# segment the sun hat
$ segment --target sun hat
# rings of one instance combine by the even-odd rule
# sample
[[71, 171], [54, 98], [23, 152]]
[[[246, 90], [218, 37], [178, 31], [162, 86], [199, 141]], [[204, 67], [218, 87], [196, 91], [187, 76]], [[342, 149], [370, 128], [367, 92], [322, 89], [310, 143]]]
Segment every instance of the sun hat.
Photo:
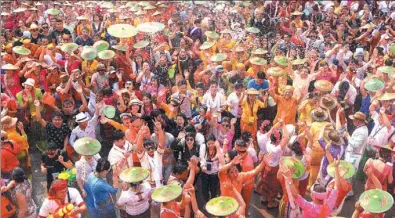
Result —
[[136, 12], [135, 11], [135, 15], [143, 15], [147, 13], [146, 11], [140, 10]]
[[246, 28], [246, 30], [247, 32], [256, 34], [260, 32], [260, 30], [258, 28], [254, 27], [250, 27]]
[[262, 48], [257, 48], [259, 49], [256, 49], [252, 51], [251, 50], [251, 54], [262, 55], [268, 53], [268, 51]]
[[77, 123], [81, 123], [89, 120], [89, 119], [88, 115], [87, 117], [85, 113], [81, 112], [77, 114], [76, 117], [76, 121]]
[[321, 108], [315, 108], [317, 109], [313, 109], [310, 114], [313, 120], [319, 122], [321, 122], [327, 119], [328, 118], [328, 114]]
[[284, 157], [283, 161], [284, 162], [280, 163], [288, 167], [287, 168], [291, 169], [292, 173], [292, 178], [294, 179], [298, 179], [302, 177], [305, 173], [305, 169], [304, 165], [301, 160], [298, 159], [294, 157]]
[[318, 90], [324, 92], [328, 92], [332, 90], [333, 89], [333, 85], [330, 81], [326, 80], [316, 80], [314, 84], [314, 87]]
[[391, 66], [382, 66], [380, 67], [379, 67], [376, 69], [380, 72], [388, 74], [391, 74], [395, 72], [395, 68]]
[[328, 131], [327, 135], [326, 136], [327, 139], [333, 144], [337, 145], [341, 145], [345, 142], [342, 139], [342, 138], [337, 130], [331, 129], [333, 130]]
[[121, 120], [122, 118], [122, 117], [126, 116], [132, 118], [132, 115], [129, 113], [123, 113], [121, 114], [120, 115]]
[[320, 105], [322, 108], [326, 108], [326, 109], [330, 110], [334, 109], [337, 105], [338, 104], [337, 101], [336, 97], [332, 96], [334, 95], [328, 94], [326, 95], [321, 98]]
[[285, 56], [275, 56], [274, 58], [274, 62], [279, 65], [284, 66], [288, 66], [288, 62]]
[[156, 16], [162, 14], [160, 11], [156, 11], [156, 12], [152, 14], [152, 16]]
[[111, 119], [115, 117], [116, 111], [115, 107], [110, 105], [106, 105], [103, 109], [103, 113], [106, 117]]
[[394, 155], [395, 154], [395, 150], [392, 150], [394, 149], [390, 146], [388, 145], [383, 146], [375, 145], [374, 147], [378, 149], [385, 149], [389, 151], [391, 151], [392, 155]]
[[215, 45], [215, 42], [211, 41], [205, 41], [200, 47], [201, 50], [205, 50], [210, 48]]
[[391, 209], [394, 203], [394, 200], [390, 193], [387, 192], [379, 189], [372, 189], [366, 191], [362, 193], [359, 199], [360, 206], [367, 212], [377, 214], [384, 213], [390, 209]]
[[38, 29], [39, 27], [34, 23], [32, 23], [29, 28], [30, 30], [34, 29]]
[[101, 148], [101, 146], [100, 142], [96, 139], [89, 137], [85, 137], [78, 139], [75, 141], [73, 146], [75, 150], [78, 154], [88, 156], [92, 156], [100, 152]]
[[140, 105], [141, 107], [142, 103], [139, 99], [135, 98], [133, 99], [129, 102], [129, 106], [134, 105]]
[[248, 94], [246, 95], [257, 95], [261, 94], [259, 91], [253, 88], [249, 88], [246, 93]]
[[212, 199], [208, 201], [205, 207], [208, 213], [209, 213], [214, 216], [221, 217], [229, 216], [230, 215], [236, 212], [239, 207], [239, 204], [234, 198], [225, 196], [221, 196]]
[[28, 85], [32, 86], [33, 88], [35, 85], [35, 80], [31, 78], [29, 78], [23, 83], [22, 84], [23, 86]]
[[223, 53], [218, 53], [216, 54], [209, 59], [213, 62], [221, 62], [227, 59], [227, 54]]
[[377, 98], [379, 101], [385, 101], [394, 100], [395, 98], [395, 93], [386, 93], [382, 95]]
[[60, 11], [54, 8], [53, 8], [46, 10], [46, 13], [52, 15], [57, 15], [61, 12]]
[[1, 68], [3, 70], [16, 70], [20, 68], [16, 66], [8, 63], [8, 64], [3, 65]]
[[149, 45], [150, 42], [146, 40], [142, 40], [137, 42], [133, 45], [133, 48], [138, 49], [144, 48]]
[[98, 57], [103, 60], [108, 60], [113, 58], [114, 56], [115, 58], [115, 52], [111, 50], [102, 50], [104, 51], [100, 51], [98, 54]]
[[283, 68], [279, 67], [272, 67], [267, 70], [267, 74], [274, 77], [278, 77], [284, 75], [285, 72], [284, 72]]
[[233, 32], [233, 31], [229, 29], [224, 29], [226, 30], [223, 30], [222, 29], [221, 34], [232, 34]]
[[1, 118], [1, 124], [3, 129], [7, 129], [11, 127], [16, 125], [18, 119], [14, 117], [6, 116], [5, 116]]
[[132, 183], [138, 183], [145, 180], [149, 175], [149, 171], [147, 169], [140, 167], [131, 167], [133, 168], [128, 168], [124, 170], [120, 173], [120, 178], [123, 182]]
[[28, 49], [24, 47], [20, 46], [14, 46], [12, 50], [16, 53], [20, 55], [22, 55], [27, 56], [31, 54], [31, 50]]
[[148, 5], [142, 8], [145, 10], [149, 10], [156, 9], [156, 7], [152, 5]]
[[303, 15], [303, 13], [299, 11], [295, 11], [291, 13], [291, 15], [298, 16]]
[[219, 34], [215, 32], [211, 31], [206, 31], [205, 34], [208, 38], [215, 39], [219, 38]]
[[[352, 164], [344, 160], [340, 160], [339, 165], [339, 172], [340, 176], [344, 178], [344, 179], [348, 179], [352, 177], [354, 174], [355, 173], [355, 169]], [[329, 164], [327, 168], [327, 172], [331, 177], [335, 177], [335, 167], [334, 162], [333, 162]]]
[[305, 58], [301, 59], [298, 57], [297, 59], [293, 61], [293, 65], [301, 65], [307, 62], [307, 59]]
[[78, 49], [78, 44], [74, 43], [66, 43], [61, 46], [61, 51], [66, 52], [64, 53], [69, 53], [73, 52]]
[[113, 45], [112, 47], [113, 49], [125, 52], [127, 51], [127, 47], [124, 45]]
[[152, 194], [152, 199], [157, 202], [162, 203], [168, 202], [172, 201], [176, 199], [182, 194], [182, 190], [181, 186], [175, 184], [171, 184], [169, 185], [163, 186], [155, 189]]
[[367, 123], [366, 119], [366, 115], [364, 113], [360, 112], [357, 112], [353, 115], [349, 115], [349, 118], [352, 120], [359, 120], [364, 122]]
[[377, 78], [372, 78], [368, 80], [364, 85], [365, 89], [372, 92], [376, 92], [384, 88], [385, 86], [384, 82], [381, 79]]
[[265, 59], [258, 57], [253, 57], [249, 59], [250, 63], [256, 65], [262, 66], [267, 64], [267, 61]]
[[85, 46], [82, 51], [81, 54], [81, 58], [83, 58], [85, 60], [94, 60], [97, 56], [97, 51], [94, 47], [88, 46], [90, 47], [86, 46]]
[[103, 40], [100, 40], [98, 41], [93, 44], [93, 47], [98, 51], [96, 52], [100, 52], [108, 49], [109, 48], [109, 44], [108, 42]]

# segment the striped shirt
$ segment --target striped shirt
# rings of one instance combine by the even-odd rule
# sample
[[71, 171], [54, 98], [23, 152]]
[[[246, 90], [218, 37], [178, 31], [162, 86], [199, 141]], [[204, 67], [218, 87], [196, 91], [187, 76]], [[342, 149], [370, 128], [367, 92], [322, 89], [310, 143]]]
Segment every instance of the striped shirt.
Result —
[[117, 203], [121, 205], [125, 205], [127, 214], [134, 216], [137, 215], [141, 214], [148, 210], [150, 205], [148, 200], [148, 196], [149, 196], [151, 192], [151, 188], [149, 184], [147, 183], [143, 183], [141, 192], [142, 200], [140, 200], [138, 195], [134, 192], [129, 189], [126, 191], [122, 191]]

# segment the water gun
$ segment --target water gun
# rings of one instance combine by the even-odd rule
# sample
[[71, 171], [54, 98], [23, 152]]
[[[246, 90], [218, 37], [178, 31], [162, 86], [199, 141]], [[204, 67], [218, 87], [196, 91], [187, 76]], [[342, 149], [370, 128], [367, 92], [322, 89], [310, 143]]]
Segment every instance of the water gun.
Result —
[[52, 214], [47, 218], [76, 218], [78, 217], [74, 215], [70, 215], [70, 212], [74, 209], [74, 205], [72, 204], [67, 204], [66, 206], [60, 207], [56, 210], [54, 214]]

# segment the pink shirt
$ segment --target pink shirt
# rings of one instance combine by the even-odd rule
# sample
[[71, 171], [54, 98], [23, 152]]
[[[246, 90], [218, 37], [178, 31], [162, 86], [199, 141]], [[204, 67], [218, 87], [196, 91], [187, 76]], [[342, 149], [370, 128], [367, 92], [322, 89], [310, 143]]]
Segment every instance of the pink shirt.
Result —
[[295, 202], [302, 210], [302, 214], [301, 218], [317, 218], [321, 213], [324, 205], [326, 205], [327, 209], [323, 215], [325, 215], [322, 217], [329, 217], [329, 216], [333, 209], [335, 205], [337, 197], [338, 191], [339, 190], [335, 189], [334, 190], [330, 192], [329, 196], [324, 202], [323, 205], [322, 205], [318, 205], [312, 202], [309, 202], [305, 200], [302, 196], [298, 195], [298, 197]]

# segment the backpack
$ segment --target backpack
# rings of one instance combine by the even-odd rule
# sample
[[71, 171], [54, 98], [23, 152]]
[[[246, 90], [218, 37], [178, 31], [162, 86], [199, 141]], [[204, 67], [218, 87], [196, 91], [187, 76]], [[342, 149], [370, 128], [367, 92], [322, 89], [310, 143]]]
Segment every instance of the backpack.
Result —
[[1, 194], [1, 217], [4, 218], [9, 218], [16, 213], [16, 208], [14, 204], [10, 201], [8, 197], [3, 194]]

